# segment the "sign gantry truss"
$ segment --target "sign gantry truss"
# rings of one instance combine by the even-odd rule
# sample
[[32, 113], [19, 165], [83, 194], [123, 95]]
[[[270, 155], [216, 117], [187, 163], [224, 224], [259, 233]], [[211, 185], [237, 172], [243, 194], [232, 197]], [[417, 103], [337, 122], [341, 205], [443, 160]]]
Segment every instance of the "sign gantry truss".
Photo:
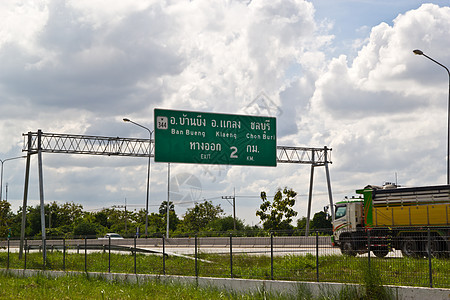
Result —
[[329, 149], [325, 146], [324, 148], [295, 147], [282, 146], [277, 146], [277, 163], [291, 163], [310, 164], [316, 166], [323, 166], [331, 162], [331, 149]]
[[[51, 153], [80, 154], [116, 156], [148, 157], [150, 148], [150, 156], [154, 157], [154, 148], [155, 144], [154, 139], [125, 138], [117, 137], [64, 134], [46, 133], [37, 131], [23, 134], [24, 139], [22, 151], [33, 154], [39, 151]], [[322, 166], [331, 162], [331, 150], [326, 147], [322, 148], [301, 147], [277, 146], [277, 163], [288, 163], [311, 164], [317, 166]]]
[[154, 154], [154, 140], [133, 138], [108, 137], [102, 136], [77, 135], [69, 134], [61, 134], [37, 132], [30, 132], [26, 134], [23, 134], [24, 140], [22, 151], [37, 153], [39, 149], [43, 152], [57, 153], [76, 154], [102, 155], [111, 156], [121, 156], [144, 157], [148, 157], [150, 148], [152, 158]]
[[[45, 231], [44, 192], [43, 184], [42, 159], [42, 152], [52, 153], [81, 154], [115, 156], [144, 157], [154, 157], [155, 141], [151, 139], [126, 138], [98, 136], [65, 134], [46, 133], [39, 130], [36, 132], [30, 132], [23, 134], [24, 140], [22, 151], [27, 153], [26, 168], [22, 216], [20, 248], [19, 257], [22, 257], [25, 233], [26, 213], [31, 155], [38, 154], [39, 191], [40, 197], [41, 218], [43, 249], [44, 262], [46, 259], [45, 242], [46, 238]], [[331, 163], [331, 149], [326, 147], [322, 148], [294, 147], [276, 146], [277, 163], [311, 164], [311, 168], [310, 183], [308, 205], [307, 220], [310, 220], [314, 171], [314, 167], [325, 166], [330, 206], [333, 209], [333, 204], [328, 164]], [[306, 233], [308, 236], [309, 228], [309, 222], [307, 222]], [[331, 208], [332, 218], [334, 221], [334, 210]]]

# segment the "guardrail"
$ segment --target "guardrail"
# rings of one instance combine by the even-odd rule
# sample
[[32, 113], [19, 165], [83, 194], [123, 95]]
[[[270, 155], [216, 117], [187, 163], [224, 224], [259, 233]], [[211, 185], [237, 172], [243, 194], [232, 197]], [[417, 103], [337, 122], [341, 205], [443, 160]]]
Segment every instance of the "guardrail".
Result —
[[[314, 236], [310, 237], [296, 236], [274, 236], [273, 243], [273, 247], [287, 247], [291, 248], [309, 246], [314, 246], [316, 243], [316, 239]], [[233, 237], [233, 247], [238, 248], [242, 247], [247, 248], [251, 248], [270, 247], [270, 237]], [[198, 238], [199, 246], [206, 247], [230, 247], [230, 237], [202, 237]], [[179, 238], [165, 238], [166, 245], [172, 247], [194, 247], [194, 237], [181, 237]], [[137, 247], [162, 247], [162, 238], [136, 238]], [[320, 246], [327, 247], [332, 247], [331, 236], [319, 236], [318, 242]], [[112, 239], [112, 244], [131, 245], [134, 243], [134, 238], [127, 238], [123, 239]], [[94, 239], [87, 237], [87, 244], [95, 244], [108, 245], [108, 239]], [[84, 243], [84, 239], [65, 239], [66, 246], [75, 246]], [[48, 238], [46, 243], [48, 246], [61, 244], [62, 239], [53, 240]], [[28, 245], [41, 245], [43, 241], [28, 239]], [[19, 240], [10, 239], [10, 246], [15, 248], [19, 247]], [[0, 241], [0, 247], [6, 247], [7, 240]]]

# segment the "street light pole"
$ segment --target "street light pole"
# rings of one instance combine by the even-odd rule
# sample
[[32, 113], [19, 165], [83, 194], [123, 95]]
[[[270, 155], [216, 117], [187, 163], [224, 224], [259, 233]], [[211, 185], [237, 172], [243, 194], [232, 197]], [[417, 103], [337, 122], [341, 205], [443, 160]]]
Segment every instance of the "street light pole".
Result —
[[7, 161], [13, 160], [16, 159], [23, 158], [26, 156], [20, 156], [18, 157], [9, 158], [2, 160], [0, 159], [1, 166], [0, 175], [0, 201], [4, 200], [3, 199], [2, 197], [3, 183], [3, 164]]
[[125, 122], [129, 122], [146, 130], [149, 132], [149, 138], [150, 136], [149, 145], [148, 168], [147, 169], [147, 178], [146, 197], [145, 218], [145, 235], [147, 238], [148, 234], [148, 209], [149, 203], [150, 181], [151, 161], [151, 142], [153, 131], [146, 127], [142, 125], [132, 121], [131, 120], [127, 118], [123, 118], [124, 123]]
[[450, 155], [450, 72], [448, 68], [444, 65], [440, 63], [432, 58], [428, 56], [422, 51], [418, 49], [414, 50], [413, 49], [413, 53], [417, 55], [421, 55], [425, 57], [444, 68], [447, 72], [449, 77], [449, 83], [448, 102], [447, 123], [447, 175], [447, 185], [449, 185], [450, 183], [450, 159], [449, 161]]

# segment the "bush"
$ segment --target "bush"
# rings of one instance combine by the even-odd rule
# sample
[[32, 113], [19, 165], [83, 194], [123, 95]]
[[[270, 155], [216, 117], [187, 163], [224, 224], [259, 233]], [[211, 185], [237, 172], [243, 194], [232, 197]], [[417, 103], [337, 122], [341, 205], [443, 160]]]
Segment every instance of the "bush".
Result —
[[102, 231], [101, 225], [94, 223], [86, 221], [82, 221], [77, 225], [75, 227], [73, 233], [76, 236], [95, 236]]

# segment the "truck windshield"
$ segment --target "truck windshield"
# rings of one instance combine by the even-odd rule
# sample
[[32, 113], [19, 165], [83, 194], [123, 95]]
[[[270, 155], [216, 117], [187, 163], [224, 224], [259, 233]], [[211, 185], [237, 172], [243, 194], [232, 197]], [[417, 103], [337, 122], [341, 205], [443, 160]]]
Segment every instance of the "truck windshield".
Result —
[[335, 214], [335, 218], [337, 219], [342, 217], [346, 215], [346, 206], [337, 206], [336, 209]]

